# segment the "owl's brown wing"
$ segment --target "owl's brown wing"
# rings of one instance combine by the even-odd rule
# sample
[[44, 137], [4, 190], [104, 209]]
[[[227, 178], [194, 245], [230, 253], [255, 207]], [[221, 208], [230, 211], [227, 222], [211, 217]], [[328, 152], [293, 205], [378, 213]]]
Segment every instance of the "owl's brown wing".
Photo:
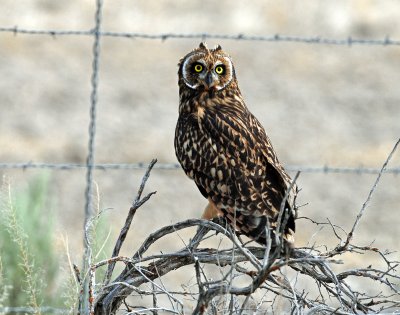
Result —
[[[283, 185], [285, 188], [285, 195], [287, 190], [292, 186], [289, 192], [287, 200], [293, 213], [292, 212], [292, 216], [295, 216], [295, 200], [297, 196], [298, 190], [297, 186], [294, 182], [292, 185], [292, 180], [283, 167], [280, 163], [277, 157], [275, 152], [272, 147], [271, 142], [264, 129], [260, 123], [254, 115], [250, 114], [251, 120], [251, 124], [252, 132], [256, 138], [261, 139], [265, 139], [265, 141], [258, 142], [260, 146], [264, 156], [267, 160], [270, 165], [273, 166], [279, 177], [283, 179]], [[293, 228], [292, 226], [293, 232], [295, 228], [293, 223]]]
[[[237, 106], [229, 104], [231, 106], [221, 105], [206, 108], [199, 118], [199, 132], [205, 140], [201, 142], [202, 152], [208, 152], [209, 156], [205, 155], [200, 167], [193, 171], [193, 177], [200, 190], [213, 200], [217, 207], [223, 211], [228, 219], [235, 222], [236, 227], [244, 234], [256, 239], [261, 243], [265, 243], [265, 227], [276, 228], [280, 207], [288, 185], [287, 181], [288, 177], [279, 163], [269, 140], [260, 124], [245, 106]], [[285, 231], [289, 235], [294, 229], [294, 220], [289, 202], [285, 206], [289, 211], [288, 216], [284, 218], [287, 223]]]

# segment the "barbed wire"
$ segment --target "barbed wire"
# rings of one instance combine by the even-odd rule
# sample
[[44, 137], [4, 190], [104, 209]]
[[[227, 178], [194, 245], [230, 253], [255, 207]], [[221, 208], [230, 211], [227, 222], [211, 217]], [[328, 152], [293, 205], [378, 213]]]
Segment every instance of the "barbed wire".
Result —
[[[400, 46], [400, 40], [391, 39], [388, 35], [382, 39], [360, 38], [354, 38], [351, 36], [344, 38], [337, 39], [318, 36], [294, 36], [277, 34], [269, 35], [249, 35], [240, 33], [238, 34], [222, 34], [200, 33], [155, 33], [155, 34], [135, 32], [123, 32], [103, 31], [98, 34], [104, 37], [115, 37], [135, 39], [160, 40], [164, 41], [170, 39], [199, 39], [203, 40], [210, 39], [252, 41], [281, 42], [294, 42], [298, 43], [347, 46], [358, 45], [383, 46]], [[0, 27], [0, 32], [5, 33], [36, 35], [46, 35], [54, 37], [61, 36], [92, 36], [96, 33], [94, 29], [88, 30], [55, 30], [27, 29], [15, 27]]]
[[95, 26], [93, 30], [92, 61], [92, 65], [90, 103], [90, 118], [88, 131], [89, 135], [87, 156], [86, 161], [86, 178], [85, 201], [85, 213], [83, 229], [84, 231], [84, 246], [83, 265], [81, 277], [83, 279], [82, 284], [82, 292], [79, 297], [79, 313], [83, 315], [89, 315], [90, 311], [89, 308], [91, 292], [90, 279], [86, 275], [92, 263], [92, 236], [91, 234], [92, 230], [90, 226], [94, 214], [93, 207], [93, 176], [95, 156], [95, 142], [97, 119], [97, 107], [98, 95], [99, 73], [100, 45], [101, 36], [100, 34], [102, 19], [102, 0], [96, 0], [95, 21]]
[[[357, 167], [337, 166], [330, 166], [326, 165], [322, 166], [292, 165], [288, 165], [284, 168], [290, 172], [295, 172], [299, 171], [303, 173], [322, 173], [329, 174], [333, 173], [350, 174], [379, 174], [381, 168], [375, 167], [365, 167], [361, 166]], [[44, 169], [63, 170], [86, 169], [89, 165], [80, 163], [38, 163], [29, 162], [25, 163], [0, 163], [0, 169], [20, 169], [24, 170], [29, 169]], [[97, 163], [92, 165], [93, 169], [102, 170], [122, 170], [126, 169], [135, 170], [145, 169], [148, 167], [148, 163], [142, 162], [136, 163]], [[178, 163], [157, 163], [154, 167], [154, 169], [163, 170], [178, 170], [182, 168]], [[383, 172], [396, 175], [400, 174], [400, 166], [396, 167], [388, 168]]]

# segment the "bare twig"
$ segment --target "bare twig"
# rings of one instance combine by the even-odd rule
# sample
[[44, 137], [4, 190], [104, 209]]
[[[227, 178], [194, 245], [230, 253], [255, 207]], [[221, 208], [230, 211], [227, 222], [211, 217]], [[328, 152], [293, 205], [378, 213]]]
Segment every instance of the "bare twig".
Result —
[[153, 305], [153, 309], [152, 311], [153, 315], [158, 315], [158, 307], [157, 303], [158, 303], [157, 299], [156, 288], [153, 282], [152, 284], [152, 289]]
[[[134, 216], [138, 208], [142, 206], [145, 202], [149, 200], [152, 195], [157, 192], [152, 192], [148, 194], [142, 199], [141, 198], [142, 193], [144, 189], [146, 183], [150, 175], [151, 170], [156, 163], [158, 159], [153, 159], [150, 163], [143, 178], [135, 199], [131, 207], [130, 208], [124, 225], [120, 232], [120, 234], [115, 245], [112, 255], [113, 258], [118, 256], [123, 243], [126, 237], [132, 222]], [[107, 285], [110, 281], [115, 264], [115, 262], [109, 263], [109, 265], [104, 278], [104, 285]]]
[[391, 151], [390, 153], [387, 157], [374, 183], [374, 184], [369, 192], [368, 196], [361, 209], [357, 216], [353, 226], [349, 234], [348, 235], [344, 245], [344, 248], [348, 246], [353, 236], [355, 230], [358, 225], [361, 218], [371, 199], [372, 195], [377, 187], [381, 177], [385, 170], [388, 164], [396, 150], [400, 142], [400, 139], [398, 139]]
[[81, 285], [81, 281], [79, 268], [78, 267], [76, 264], [73, 264], [73, 269], [75, 277], [76, 280], [79, 285]]
[[338, 245], [335, 249], [330, 252], [326, 253], [326, 256], [333, 256], [343, 252], [349, 248], [352, 239], [354, 235], [355, 230], [357, 227], [369, 203], [371, 198], [379, 183], [380, 179], [397, 148], [400, 142], [400, 139], [398, 139], [382, 166], [380, 171], [372, 187], [369, 192], [369, 193], [358, 214], [350, 232], [348, 234], [346, 240], [343, 244]]

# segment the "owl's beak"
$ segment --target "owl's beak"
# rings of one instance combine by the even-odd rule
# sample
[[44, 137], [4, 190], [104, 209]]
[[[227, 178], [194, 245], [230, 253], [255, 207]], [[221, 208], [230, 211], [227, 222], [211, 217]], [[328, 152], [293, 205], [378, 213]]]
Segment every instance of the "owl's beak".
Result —
[[210, 89], [211, 88], [217, 84], [217, 78], [219, 78], [212, 73], [213, 72], [208, 72], [205, 77], [204, 82], [205, 82], [206, 88]]

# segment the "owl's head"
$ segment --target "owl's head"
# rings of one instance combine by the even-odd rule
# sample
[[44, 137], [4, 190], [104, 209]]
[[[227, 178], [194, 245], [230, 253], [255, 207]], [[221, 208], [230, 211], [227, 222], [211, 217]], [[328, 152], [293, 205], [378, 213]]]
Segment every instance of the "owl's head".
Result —
[[205, 43], [200, 43], [199, 47], [195, 49], [180, 60], [179, 65], [179, 83], [193, 90], [200, 91], [219, 91], [224, 89], [230, 85], [231, 83], [236, 81], [234, 68], [230, 56], [223, 51], [220, 45], [217, 46], [213, 49], [208, 49]]

